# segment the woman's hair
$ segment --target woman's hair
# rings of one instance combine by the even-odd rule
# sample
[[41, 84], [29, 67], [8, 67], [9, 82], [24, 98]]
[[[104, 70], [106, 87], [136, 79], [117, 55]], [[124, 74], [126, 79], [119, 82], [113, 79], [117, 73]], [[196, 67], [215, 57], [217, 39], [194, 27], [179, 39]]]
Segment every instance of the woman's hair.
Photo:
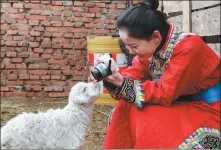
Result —
[[159, 4], [158, 0], [145, 0], [137, 6], [131, 7], [123, 12], [118, 18], [117, 21], [117, 25], [118, 29], [126, 29], [128, 32], [129, 36], [140, 39], [147, 39], [147, 40], [151, 39], [151, 37], [154, 31], [157, 30], [159, 31], [163, 39], [161, 43], [162, 44], [166, 38], [169, 28], [169, 26], [163, 13], [157, 10]]

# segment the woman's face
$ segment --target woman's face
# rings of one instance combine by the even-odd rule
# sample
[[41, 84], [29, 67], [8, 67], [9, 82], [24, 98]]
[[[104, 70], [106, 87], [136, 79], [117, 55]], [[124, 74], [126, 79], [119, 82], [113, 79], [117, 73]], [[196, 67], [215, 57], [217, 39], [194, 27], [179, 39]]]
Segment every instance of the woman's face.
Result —
[[153, 38], [150, 39], [152, 40], [140, 39], [134, 38], [129, 36], [127, 30], [125, 29], [121, 29], [123, 30], [119, 30], [119, 34], [121, 39], [126, 46], [130, 53], [137, 55], [141, 58], [149, 58], [153, 55], [157, 48], [160, 44], [161, 40], [161, 36], [159, 32], [158, 31], [154, 31], [153, 36], [154, 34]]

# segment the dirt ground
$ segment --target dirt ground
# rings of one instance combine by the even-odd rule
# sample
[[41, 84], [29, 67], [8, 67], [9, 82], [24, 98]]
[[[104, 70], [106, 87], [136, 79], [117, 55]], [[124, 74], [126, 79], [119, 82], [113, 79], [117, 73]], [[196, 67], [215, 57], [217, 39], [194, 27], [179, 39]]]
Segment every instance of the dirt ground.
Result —
[[[3, 97], [5, 98], [1, 98], [1, 125], [3, 125], [10, 119], [19, 114], [23, 112], [34, 112], [36, 113], [40, 111], [44, 111], [51, 108], [57, 109], [55, 108], [61, 108], [66, 105], [67, 101], [68, 100], [63, 98], [58, 99], [46, 98], [48, 99], [40, 98], [7, 98]], [[107, 124], [107, 120], [109, 112], [112, 110], [113, 106], [109, 106], [95, 105], [93, 111], [93, 116], [92, 121], [88, 129], [88, 132], [86, 136], [86, 140], [84, 144], [83, 144], [81, 148], [85, 149], [92, 148], [101, 149], [104, 141], [104, 138]]]

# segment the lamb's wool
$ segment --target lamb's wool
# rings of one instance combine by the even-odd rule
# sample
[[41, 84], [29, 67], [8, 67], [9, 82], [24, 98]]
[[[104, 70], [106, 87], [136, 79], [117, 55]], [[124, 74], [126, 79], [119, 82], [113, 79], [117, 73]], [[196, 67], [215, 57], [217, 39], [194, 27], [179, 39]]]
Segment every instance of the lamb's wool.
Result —
[[67, 149], [75, 149], [80, 147], [84, 140], [88, 125], [90, 121], [92, 112], [92, 105], [99, 95], [101, 86], [99, 83], [88, 83], [80, 82], [73, 86], [69, 95], [68, 104], [63, 109], [49, 110], [46, 112], [41, 112], [37, 114], [31, 113], [24, 113], [12, 119], [6, 123], [6, 125], [1, 128], [1, 148], [4, 149]]

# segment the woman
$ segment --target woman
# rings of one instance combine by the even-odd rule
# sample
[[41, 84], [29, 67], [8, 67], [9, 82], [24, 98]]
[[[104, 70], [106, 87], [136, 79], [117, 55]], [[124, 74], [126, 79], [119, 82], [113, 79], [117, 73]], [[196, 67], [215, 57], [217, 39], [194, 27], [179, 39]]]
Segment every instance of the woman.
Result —
[[104, 148], [184, 148], [188, 149], [193, 148], [212, 148], [214, 149], [219, 147], [220, 125], [220, 60], [213, 50], [196, 35], [188, 33], [183, 33], [175, 29], [173, 25], [167, 22], [163, 14], [156, 10], [158, 7], [158, 1], [148, 0], [135, 7], [128, 9], [119, 16], [117, 23], [120, 37], [130, 52], [136, 56], [133, 60], [132, 66], [130, 66], [121, 74], [112, 67], [112, 74], [103, 80], [105, 86], [112, 97], [120, 101], [116, 107], [108, 127], [104, 144]]

